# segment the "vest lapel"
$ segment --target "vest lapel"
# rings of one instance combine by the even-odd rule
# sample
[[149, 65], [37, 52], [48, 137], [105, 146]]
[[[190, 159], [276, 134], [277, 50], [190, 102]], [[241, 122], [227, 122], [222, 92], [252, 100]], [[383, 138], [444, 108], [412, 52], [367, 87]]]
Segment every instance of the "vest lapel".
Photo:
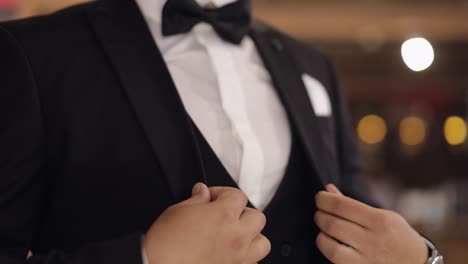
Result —
[[302, 144], [305, 146], [305, 152], [310, 163], [317, 173], [323, 185], [331, 182], [332, 172], [326, 159], [325, 151], [323, 140], [324, 135], [321, 132], [318, 119], [314, 112], [303, 82], [301, 78], [302, 74], [290, 53], [286, 44], [267, 27], [261, 24], [254, 24], [251, 36], [256, 44], [260, 54], [272, 78], [278, 93], [287, 111], [290, 120], [297, 131]]
[[136, 4], [132, 1], [127, 0], [113, 1], [100, 1], [100, 7], [88, 14], [91, 25], [95, 32], [118, 76], [139, 121], [147, 139], [153, 148], [156, 158], [162, 168], [174, 197], [178, 202], [190, 196], [192, 185], [203, 178], [199, 154], [196, 150], [192, 128], [178, 93], [163, 59]]

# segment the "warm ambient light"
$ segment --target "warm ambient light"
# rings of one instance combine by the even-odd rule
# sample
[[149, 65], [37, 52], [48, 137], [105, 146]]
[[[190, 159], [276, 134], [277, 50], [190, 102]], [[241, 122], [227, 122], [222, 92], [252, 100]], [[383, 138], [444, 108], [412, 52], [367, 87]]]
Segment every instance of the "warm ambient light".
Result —
[[446, 140], [448, 144], [454, 146], [462, 144], [466, 141], [467, 135], [467, 126], [465, 121], [462, 117], [453, 116], [446, 119], [444, 126], [444, 133]]
[[426, 122], [422, 119], [418, 117], [413, 116], [404, 118], [401, 122], [399, 130], [400, 134], [400, 139], [403, 144], [411, 146], [415, 146], [420, 144], [424, 142], [426, 138], [427, 133], [427, 129]]
[[434, 51], [432, 46], [429, 41], [423, 38], [413, 38], [406, 41], [402, 44], [401, 51], [402, 57], [406, 65], [412, 70], [417, 72], [422, 71], [430, 67], [434, 60]]
[[361, 141], [367, 144], [375, 144], [379, 143], [383, 141], [387, 133], [387, 126], [384, 119], [379, 116], [375, 115], [367, 115], [360, 120], [357, 127], [357, 133]]

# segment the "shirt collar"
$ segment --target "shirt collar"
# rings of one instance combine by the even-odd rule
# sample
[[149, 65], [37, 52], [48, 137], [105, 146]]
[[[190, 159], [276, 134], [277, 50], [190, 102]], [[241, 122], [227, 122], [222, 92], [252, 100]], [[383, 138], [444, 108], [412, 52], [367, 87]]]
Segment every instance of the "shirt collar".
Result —
[[[167, 0], [136, 0], [137, 4], [138, 4], [143, 15], [146, 19], [150, 19], [154, 22], [161, 23], [162, 10]], [[205, 6], [212, 5], [216, 7], [220, 7], [234, 2], [238, 0], [195, 0], [199, 5], [204, 7]]]

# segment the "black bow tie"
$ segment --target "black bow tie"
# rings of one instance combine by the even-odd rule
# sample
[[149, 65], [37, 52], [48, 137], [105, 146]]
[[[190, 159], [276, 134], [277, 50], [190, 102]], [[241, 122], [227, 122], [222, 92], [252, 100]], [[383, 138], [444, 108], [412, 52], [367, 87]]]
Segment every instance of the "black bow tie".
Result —
[[251, 23], [250, 0], [239, 0], [219, 8], [214, 9], [208, 8], [203, 8], [198, 5], [195, 0], [168, 0], [165, 5], [163, 11], [162, 28], [162, 32], [164, 36], [174, 35], [188, 32], [197, 24], [201, 22], [205, 22], [211, 25], [218, 35], [225, 40], [235, 44], [240, 44], [244, 36], [249, 32]]

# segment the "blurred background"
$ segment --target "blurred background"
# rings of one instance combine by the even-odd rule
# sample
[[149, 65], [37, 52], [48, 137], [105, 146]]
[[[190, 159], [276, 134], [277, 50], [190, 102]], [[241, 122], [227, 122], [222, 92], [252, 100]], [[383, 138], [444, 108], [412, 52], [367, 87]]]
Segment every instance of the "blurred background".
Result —
[[[387, 208], [397, 211], [406, 217], [418, 230], [432, 239], [445, 255], [447, 264], [468, 264], [468, 154], [467, 131], [468, 85], [468, 0], [259, 0], [253, 0], [255, 13], [257, 17], [302, 40], [317, 46], [334, 59], [348, 101], [353, 119], [353, 126], [359, 139], [364, 171], [374, 196]], [[84, 0], [0, 0], [0, 20], [4, 20], [48, 13]]]

